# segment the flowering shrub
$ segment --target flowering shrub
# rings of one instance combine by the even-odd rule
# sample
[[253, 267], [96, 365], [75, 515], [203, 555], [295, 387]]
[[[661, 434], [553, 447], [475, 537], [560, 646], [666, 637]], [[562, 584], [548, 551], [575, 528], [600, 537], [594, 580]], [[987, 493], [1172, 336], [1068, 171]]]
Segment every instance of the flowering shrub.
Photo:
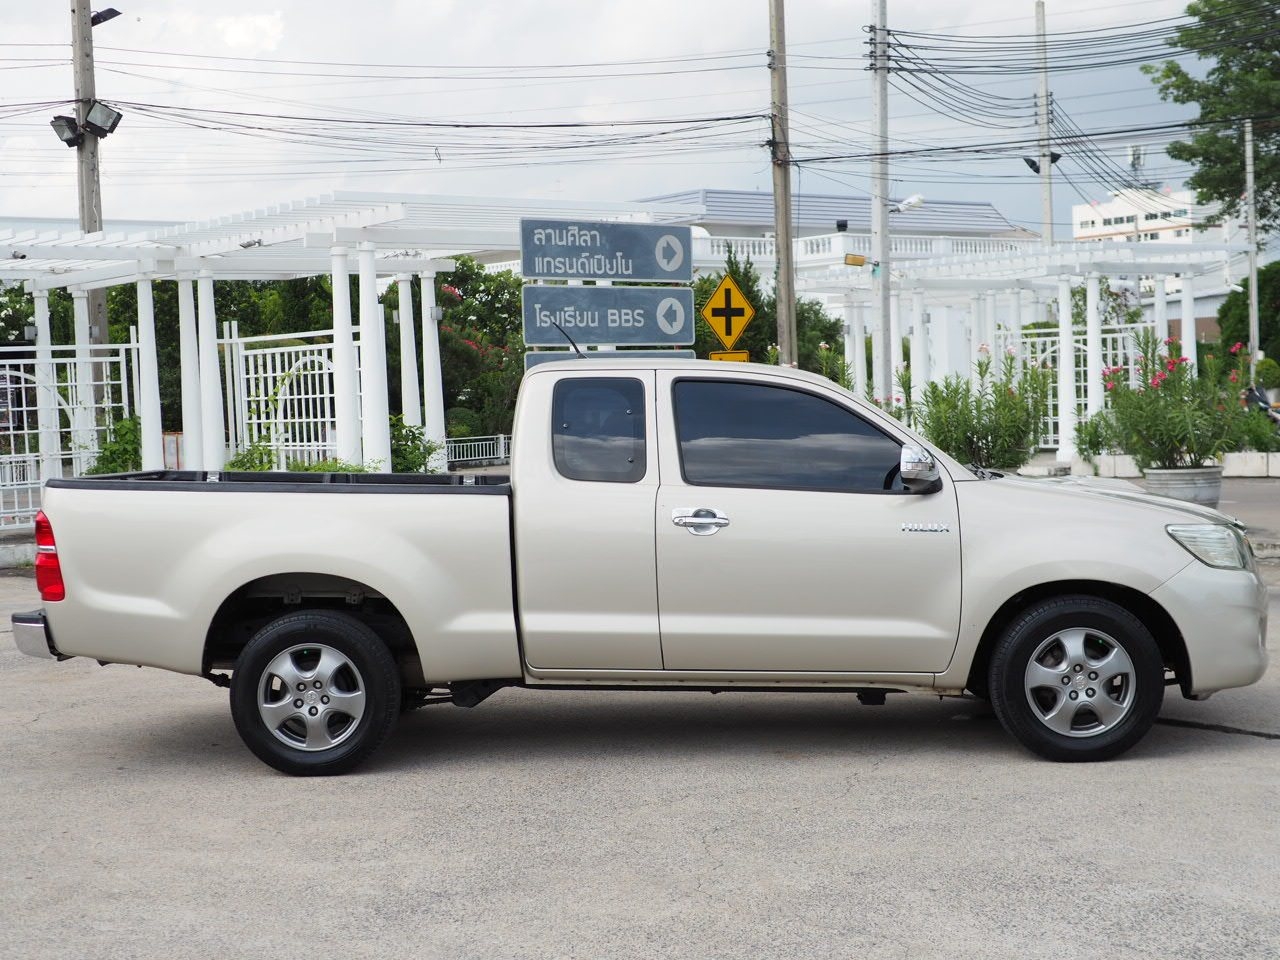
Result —
[[1204, 368], [1197, 377], [1175, 337], [1159, 343], [1153, 333], [1145, 332], [1138, 336], [1138, 365], [1132, 381], [1125, 376], [1125, 368], [1104, 368], [1104, 382], [1111, 408], [1083, 421], [1077, 428], [1077, 448], [1088, 460], [1110, 448], [1131, 455], [1142, 470], [1199, 467], [1242, 445], [1246, 429], [1246, 411], [1241, 407], [1236, 386], [1247, 373], [1247, 360], [1240, 355], [1241, 344], [1235, 344], [1229, 352], [1236, 356], [1235, 364], [1227, 370], [1214, 354], [1206, 355]]
[[926, 386], [921, 401], [913, 410], [914, 426], [929, 440], [960, 461], [977, 467], [1016, 470], [1030, 459], [1045, 420], [1049, 385], [1048, 370], [1021, 365], [1013, 355], [1002, 356], [998, 376], [993, 374], [993, 362], [988, 349], [980, 352], [976, 381], [954, 375]]

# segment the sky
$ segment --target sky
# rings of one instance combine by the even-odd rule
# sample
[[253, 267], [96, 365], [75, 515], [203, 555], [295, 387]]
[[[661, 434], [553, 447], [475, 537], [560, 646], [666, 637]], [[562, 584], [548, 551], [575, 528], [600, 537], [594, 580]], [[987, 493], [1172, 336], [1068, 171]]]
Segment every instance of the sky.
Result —
[[[769, 133], [768, 0], [363, 0], [217, 0], [114, 0], [122, 15], [95, 28], [98, 98], [120, 105], [124, 120], [101, 145], [104, 217], [200, 220], [340, 190], [591, 200], [628, 200], [698, 188], [770, 190]], [[0, 216], [75, 217], [75, 153], [58, 142], [47, 123], [73, 95], [68, 2], [0, 0]], [[870, 151], [870, 79], [864, 57], [871, 2], [788, 0], [785, 5], [796, 190], [866, 196], [869, 168], [865, 159], [819, 160]], [[954, 102], [945, 109], [902, 80], [890, 99], [891, 146], [897, 150], [1033, 138], [1034, 72], [958, 77], [977, 93], [936, 78]], [[893, 161], [893, 194], [993, 202], [1013, 223], [1039, 229], [1040, 185], [1016, 154]], [[1162, 103], [1153, 84], [1132, 63], [1054, 74], [1050, 82], [1056, 107], [1085, 133], [1191, 119], [1195, 108]], [[1034, 0], [888, 0], [890, 29], [1024, 44], [1034, 31]], [[1087, 31], [1179, 17], [1186, 4], [1172, 0], [1047, 0], [1048, 32], [1065, 40]], [[1073, 203], [1103, 199], [1118, 183], [1103, 174], [1129, 164], [1128, 145], [1118, 136], [1101, 143], [1107, 160], [1085, 165], [1067, 148], [1055, 186], [1055, 222], [1066, 231]], [[1188, 171], [1162, 154], [1161, 136], [1150, 139], [1144, 178], [1178, 187]], [[954, 100], [995, 106], [959, 115]], [[422, 123], [504, 125], [459, 129]], [[534, 128], [530, 124], [594, 124]]]

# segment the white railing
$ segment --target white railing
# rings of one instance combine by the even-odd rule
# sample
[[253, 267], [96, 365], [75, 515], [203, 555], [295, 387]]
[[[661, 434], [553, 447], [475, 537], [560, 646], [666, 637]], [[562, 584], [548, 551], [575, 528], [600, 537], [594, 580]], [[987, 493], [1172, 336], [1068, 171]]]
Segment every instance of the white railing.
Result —
[[114, 423], [132, 416], [137, 388], [136, 343], [124, 344], [50, 347], [47, 360], [37, 357], [34, 347], [0, 347], [0, 528], [30, 525], [40, 505], [40, 488], [44, 478], [82, 474], [95, 464], [102, 444]]
[[446, 442], [446, 457], [449, 464], [506, 463], [510, 460], [511, 438], [508, 434], [491, 436], [460, 438], [449, 438]]

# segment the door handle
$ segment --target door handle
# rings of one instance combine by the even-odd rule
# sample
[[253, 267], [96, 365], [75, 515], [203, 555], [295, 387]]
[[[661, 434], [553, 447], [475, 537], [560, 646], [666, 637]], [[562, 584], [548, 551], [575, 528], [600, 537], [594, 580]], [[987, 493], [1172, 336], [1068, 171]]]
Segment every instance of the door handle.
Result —
[[674, 525], [688, 530], [691, 534], [699, 536], [708, 536], [714, 534], [721, 528], [730, 525], [730, 519], [719, 511], [711, 508], [675, 508], [672, 512], [672, 521]]

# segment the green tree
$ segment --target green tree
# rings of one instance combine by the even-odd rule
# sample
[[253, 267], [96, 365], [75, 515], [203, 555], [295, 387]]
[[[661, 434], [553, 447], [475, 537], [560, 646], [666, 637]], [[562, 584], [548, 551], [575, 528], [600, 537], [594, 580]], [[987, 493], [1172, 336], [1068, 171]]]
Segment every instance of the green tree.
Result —
[[[1268, 357], [1280, 358], [1280, 260], [1258, 269], [1259, 325], [1260, 345]], [[1244, 291], [1230, 291], [1218, 311], [1218, 320], [1222, 342], [1226, 348], [1237, 342], [1248, 343], [1248, 279], [1240, 281]]]
[[[1200, 124], [1214, 124], [1199, 130], [1189, 141], [1177, 141], [1167, 147], [1170, 157], [1196, 165], [1196, 172], [1187, 180], [1201, 203], [1217, 201], [1223, 205], [1223, 216], [1236, 216], [1244, 190], [1244, 155], [1241, 117], [1272, 118], [1280, 113], [1280, 33], [1259, 26], [1259, 15], [1271, 17], [1271, 10], [1251, 0], [1195, 0], [1187, 5], [1187, 14], [1197, 21], [1177, 29], [1169, 45], [1188, 50], [1213, 63], [1201, 78], [1176, 61], [1142, 67], [1157, 85], [1162, 98], [1181, 104], [1198, 104]], [[1280, 222], [1280, 125], [1271, 121], [1255, 124], [1256, 195], [1260, 222], [1266, 229]]]
[[[710, 352], [724, 350], [723, 345], [700, 314], [725, 274], [731, 276], [745, 297], [756, 309], [755, 317], [742, 332], [734, 345], [734, 350], [748, 350], [751, 362], [770, 363], [770, 346], [777, 344], [777, 320], [776, 297], [762, 293], [759, 273], [750, 259], [739, 260], [732, 248], [728, 252], [724, 270], [716, 274], [698, 276], [694, 281], [695, 309], [698, 314], [694, 348], [699, 358], [706, 358]], [[820, 303], [815, 300], [802, 298], [796, 302], [798, 363], [802, 369], [816, 371], [820, 369], [820, 343], [827, 343], [832, 350], [843, 350], [842, 322], [828, 316]]]

